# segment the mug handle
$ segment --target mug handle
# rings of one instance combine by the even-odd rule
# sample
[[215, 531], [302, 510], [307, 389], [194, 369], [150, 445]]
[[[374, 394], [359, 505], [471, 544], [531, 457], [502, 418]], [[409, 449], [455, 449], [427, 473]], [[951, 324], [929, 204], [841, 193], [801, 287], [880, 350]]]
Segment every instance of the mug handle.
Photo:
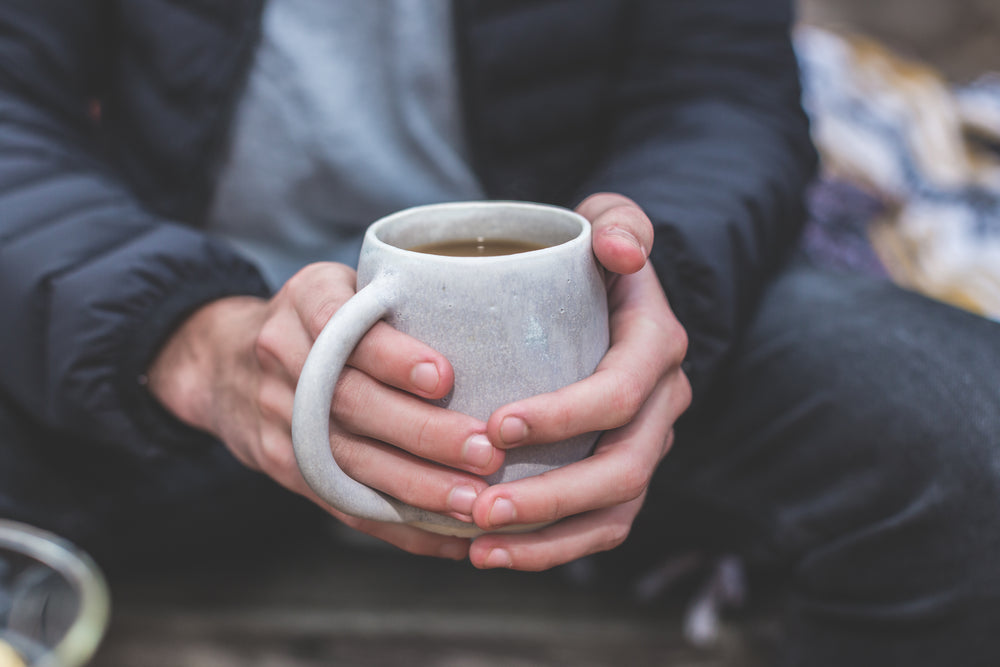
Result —
[[293, 407], [292, 436], [294, 451], [299, 468], [309, 486], [326, 502], [347, 514], [376, 521], [433, 526], [435, 531], [450, 534], [467, 534], [476, 525], [410, 506], [362, 484], [343, 472], [333, 455], [329, 438], [331, 405], [336, 384], [350, 353], [370, 328], [393, 309], [393, 291], [389, 277], [383, 276], [374, 280], [351, 298], [332, 316], [314, 342], [297, 383]]

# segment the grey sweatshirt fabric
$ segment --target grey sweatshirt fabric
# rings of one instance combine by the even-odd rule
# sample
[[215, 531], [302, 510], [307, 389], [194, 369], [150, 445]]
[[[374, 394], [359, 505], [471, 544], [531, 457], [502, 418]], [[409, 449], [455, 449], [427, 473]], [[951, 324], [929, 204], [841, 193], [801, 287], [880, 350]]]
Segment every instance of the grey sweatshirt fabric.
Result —
[[482, 198], [482, 189], [469, 164], [465, 148], [451, 26], [451, 4], [442, 0], [370, 0], [363, 2], [330, 2], [326, 0], [270, 0], [264, 14], [262, 39], [236, 115], [229, 150], [209, 217], [209, 231], [229, 241], [259, 265], [272, 287], [278, 288], [303, 265], [322, 260], [356, 264], [363, 228], [383, 215], [410, 206], [441, 201]]

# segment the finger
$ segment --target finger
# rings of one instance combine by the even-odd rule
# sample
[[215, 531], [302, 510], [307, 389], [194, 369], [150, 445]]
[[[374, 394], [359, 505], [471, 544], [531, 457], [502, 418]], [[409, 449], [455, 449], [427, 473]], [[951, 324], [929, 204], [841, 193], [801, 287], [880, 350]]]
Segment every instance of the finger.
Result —
[[[440, 408], [375, 381], [357, 370], [347, 368], [337, 384], [332, 407], [332, 420], [344, 431], [394, 445], [422, 458], [480, 475], [488, 475], [497, 471], [505, 458], [505, 453], [492, 445], [485, 434], [485, 425], [480, 421], [461, 413]], [[284, 376], [266, 374], [261, 376], [258, 391], [258, 407], [262, 417], [290, 431], [294, 402], [294, 385], [290, 385]], [[392, 419], [384, 418], [391, 413]]]
[[387, 384], [416, 395], [431, 399], [443, 398], [451, 389], [454, 379], [453, 369], [447, 359], [426, 344], [396, 330], [384, 322], [378, 322], [361, 340], [348, 360], [348, 364]]
[[678, 372], [657, 388], [634, 421], [625, 427], [604, 434], [590, 457], [540, 475], [490, 487], [479, 494], [473, 509], [473, 516], [477, 525], [485, 530], [494, 530], [511, 525], [552, 522], [573, 515], [626, 503], [645, 493], [654, 471], [672, 443], [672, 425], [690, 401], [690, 388], [684, 375]]
[[462, 560], [467, 557], [470, 543], [468, 539], [435, 534], [408, 525], [373, 521], [352, 516], [330, 506], [308, 487], [301, 475], [292, 475], [284, 485], [291, 490], [307, 498], [349, 527], [393, 545], [412, 554], [437, 557], [455, 560]]
[[473, 541], [468, 555], [471, 563], [480, 569], [505, 568], [526, 571], [542, 571], [591, 554], [613, 549], [625, 541], [645, 498], [644, 494], [635, 500], [603, 510], [599, 510], [570, 518], [532, 533], [514, 534], [490, 534], [482, 536]]
[[373, 521], [352, 516], [330, 506], [321, 499], [306, 485], [303, 479], [303, 488], [297, 491], [349, 527], [381, 540], [414, 555], [430, 556], [454, 560], [464, 560], [468, 555], [470, 540], [456, 537], [436, 534], [408, 525]]
[[261, 374], [257, 390], [257, 409], [261, 419], [281, 429], [284, 434], [290, 433], [294, 403], [294, 395], [295, 387], [283, 374]]
[[[478, 477], [434, 465], [407, 455], [396, 448], [341, 432], [332, 433], [334, 455], [338, 465], [352, 479], [410, 505], [470, 522], [472, 507], [477, 495], [487, 487], [487, 483]], [[300, 471], [288, 433], [279, 423], [264, 422], [261, 428], [261, 445], [254, 453], [254, 460], [248, 463], [249, 467], [262, 471], [280, 484], [311, 499], [324, 507], [329, 505], [319, 498], [307, 484]]]
[[613, 305], [611, 320], [612, 344], [593, 375], [554, 392], [533, 397], [503, 406], [490, 416], [486, 430], [490, 440], [500, 448], [559, 441], [579, 434], [616, 428], [631, 420], [664, 375], [678, 369], [686, 350], [686, 334], [672, 315], [653, 272], [649, 267], [634, 275], [622, 277], [621, 302]]
[[273, 310], [262, 326], [255, 343], [256, 358], [266, 376], [280, 376], [293, 388], [300, 374], [312, 344], [312, 339], [302, 325], [297, 313], [290, 308], [278, 308]]
[[[477, 476], [495, 473], [504, 460], [504, 452], [494, 447], [485, 436], [482, 422], [466, 415], [434, 406], [412, 396], [390, 388], [353, 369], [347, 369], [339, 381], [332, 408], [332, 428], [342, 439], [364, 437], [363, 442], [379, 441], [396, 446], [420, 458], [470, 472]], [[258, 404], [261, 415], [273, 430], [267, 442], [280, 443], [288, 439], [294, 404], [294, 389], [278, 376], [262, 376], [258, 393]], [[454, 511], [468, 520], [474, 496], [487, 485], [476, 477], [464, 476], [456, 477], [451, 470], [448, 477], [437, 482], [439, 503], [424, 507], [433, 511]], [[385, 479], [380, 476], [363, 481], [411, 504], [428, 502], [418, 494], [427, 493], [400, 482], [412, 478], [404, 474], [396, 474]], [[362, 463], [350, 465], [363, 477], [367, 477]], [[383, 466], [380, 471], [387, 472], [390, 464], [373, 461], [368, 465]], [[425, 460], [421, 465], [421, 471], [429, 467]], [[284, 465], [282, 459], [271, 465]], [[386, 414], [393, 415], [392, 419], [385, 419]]]
[[287, 299], [298, 316], [310, 339], [314, 340], [337, 310], [356, 293], [356, 274], [354, 270], [342, 264], [328, 262], [311, 264], [299, 271], [285, 283], [278, 296]]
[[386, 542], [414, 555], [430, 556], [455, 560], [463, 560], [468, 556], [470, 543], [468, 539], [435, 534], [404, 524], [384, 523], [361, 519], [344, 514], [335, 510], [328, 511], [352, 528]]
[[[347, 368], [339, 380], [332, 406], [332, 422], [343, 431], [387, 443], [405, 450], [418, 457], [479, 475], [488, 475], [497, 471], [505, 458], [505, 452], [493, 446], [485, 435], [485, 424], [464, 414], [434, 406], [412, 396], [375, 381], [357, 370]], [[290, 433], [294, 402], [294, 388], [283, 375], [264, 374], [260, 378], [256, 403], [261, 417]]]
[[[425, 344], [392, 328], [383, 322], [378, 322], [360, 341], [348, 360], [348, 364], [390, 385], [411, 393], [430, 399], [441, 398], [450, 391], [454, 377], [452, 368], [443, 356]], [[311, 345], [330, 319], [355, 293], [356, 278], [352, 269], [339, 264], [322, 263], [310, 265], [291, 278], [283, 289], [292, 304]], [[294, 378], [298, 378], [306, 357], [287, 355], [287, 364]]]
[[397, 499], [406, 504], [433, 512], [449, 515], [466, 522], [471, 522], [471, 515], [475, 500], [489, 485], [480, 477], [438, 465], [410, 455], [404, 451], [381, 442], [340, 432], [335, 429], [332, 435], [334, 455], [338, 464], [346, 474], [361, 483]]
[[441, 408], [377, 382], [357, 370], [347, 369], [341, 376], [334, 394], [333, 413], [336, 423], [347, 431], [394, 445], [416, 456], [480, 475], [495, 473], [504, 460], [505, 453], [492, 445], [486, 436], [484, 423], [465, 414]]
[[610, 271], [622, 274], [632, 274], [643, 267], [652, 245], [654, 233], [652, 224], [648, 217], [634, 201], [623, 195], [611, 193], [598, 193], [589, 197], [578, 205], [577, 211], [592, 222], [594, 251], [599, 262]]

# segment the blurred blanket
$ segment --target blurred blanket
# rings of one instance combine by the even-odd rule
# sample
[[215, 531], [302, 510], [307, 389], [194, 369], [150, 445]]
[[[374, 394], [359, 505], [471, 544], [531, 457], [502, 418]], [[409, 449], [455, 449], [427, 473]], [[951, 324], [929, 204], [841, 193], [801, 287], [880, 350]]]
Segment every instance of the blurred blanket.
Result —
[[884, 274], [902, 285], [993, 319], [1000, 319], [1000, 73], [988, 74], [968, 85], [953, 88], [933, 69], [904, 59], [871, 40], [803, 26], [796, 31], [795, 44], [801, 66], [805, 108], [812, 119], [814, 139], [823, 159], [823, 178], [810, 195], [811, 220], [804, 235], [804, 250], [815, 259], [852, 269]]

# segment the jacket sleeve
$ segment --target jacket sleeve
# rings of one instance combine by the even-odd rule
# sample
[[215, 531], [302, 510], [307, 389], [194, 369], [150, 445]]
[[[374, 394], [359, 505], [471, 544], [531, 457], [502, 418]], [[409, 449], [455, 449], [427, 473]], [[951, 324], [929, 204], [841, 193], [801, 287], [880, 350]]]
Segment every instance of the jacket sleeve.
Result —
[[611, 190], [633, 197], [655, 222], [655, 241], [650, 256], [674, 310], [689, 335], [689, 353], [684, 365], [692, 383], [696, 404], [712, 384], [713, 378], [750, 318], [764, 285], [794, 242], [803, 218], [802, 192], [814, 173], [815, 158], [806, 117], [801, 109], [797, 64], [790, 43], [791, 8], [786, 0], [651, 0], [633, 4], [631, 33], [620, 86], [614, 101], [614, 128], [604, 160], [581, 194]]
[[90, 0], [5, 0], [0, 7], [0, 309], [5, 316], [0, 332], [0, 397], [43, 425], [67, 435], [66, 442], [96, 441], [146, 456], [200, 437], [165, 413], [141, 386], [141, 377], [156, 351], [180, 320], [200, 304], [229, 294], [267, 294], [267, 288], [254, 267], [201, 232], [151, 215], [141, 206], [102, 155], [99, 134], [89, 111], [100, 85], [106, 35], [102, 34], [102, 3]]

